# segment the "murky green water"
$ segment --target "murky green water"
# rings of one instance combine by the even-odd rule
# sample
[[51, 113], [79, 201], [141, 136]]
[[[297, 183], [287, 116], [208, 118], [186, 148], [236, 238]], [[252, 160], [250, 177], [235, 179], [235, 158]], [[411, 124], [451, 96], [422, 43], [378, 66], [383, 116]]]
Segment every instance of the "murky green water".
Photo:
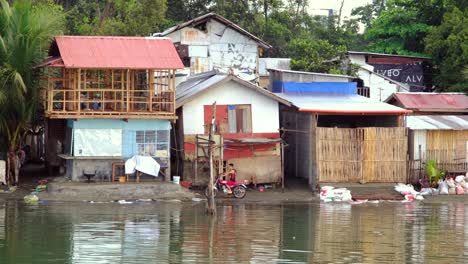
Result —
[[250, 204], [218, 207], [218, 215], [214, 221], [204, 215], [204, 205], [200, 203], [152, 203], [125, 205], [115, 204], [57, 203], [32, 206], [19, 202], [0, 203], [0, 263], [179, 263], [183, 262], [208, 263], [403, 263], [468, 263], [468, 206], [462, 203], [425, 205], [420, 203], [388, 203], [359, 205], [337, 204], [262, 205]]

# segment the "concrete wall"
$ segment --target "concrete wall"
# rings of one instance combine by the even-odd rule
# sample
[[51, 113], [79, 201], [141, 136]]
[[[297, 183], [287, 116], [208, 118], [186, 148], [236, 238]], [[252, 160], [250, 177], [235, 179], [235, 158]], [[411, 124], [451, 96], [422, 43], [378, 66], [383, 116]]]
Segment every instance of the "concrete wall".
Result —
[[67, 165], [66, 176], [73, 181], [82, 181], [86, 179], [83, 175], [83, 171], [86, 173], [94, 173], [96, 170], [96, 176], [92, 179], [99, 181], [102, 179], [108, 182], [112, 175], [112, 163], [121, 161], [121, 158], [112, 159], [108, 159], [83, 159], [67, 160], [66, 165]]
[[183, 106], [184, 126], [184, 134], [204, 134], [204, 105], [210, 105], [216, 101], [218, 105], [241, 104], [251, 104], [252, 120], [252, 133], [278, 133], [279, 121], [278, 102], [262, 94], [233, 81], [229, 81], [216, 88], [211, 89], [206, 92], [201, 94]]
[[[258, 59], [259, 55], [257, 42], [216, 20], [210, 19], [206, 25], [206, 32], [196, 28], [191, 27], [187, 27], [171, 33], [166, 36], [172, 39], [173, 43], [180, 43], [180, 45], [187, 45], [188, 53], [190, 60], [190, 65], [189, 72], [184, 69], [184, 73], [191, 75], [215, 69], [222, 69], [227, 71], [231, 68], [246, 74], [249, 80], [254, 79], [258, 74]], [[187, 77], [181, 77], [175, 82], [179, 83]]]
[[364, 68], [359, 69], [357, 74], [359, 78], [363, 80], [365, 87], [370, 87], [370, 98], [379, 101], [383, 101], [391, 95], [396, 92], [403, 92], [408, 91], [407, 87], [404, 87], [381, 76], [374, 74], [374, 67], [366, 62], [365, 55], [349, 55], [348, 57], [351, 63], [356, 64]]
[[[112, 162], [121, 161], [138, 154], [135, 131], [140, 130], [147, 130], [166, 131], [165, 134], [168, 137], [163, 141], [168, 143], [166, 153], [158, 152], [155, 159], [160, 163], [162, 167], [169, 167], [167, 171], [170, 171], [170, 165], [169, 138], [171, 126], [169, 120], [141, 120], [133, 119], [126, 121], [118, 119], [81, 119], [76, 121], [72, 120], [67, 120], [67, 126], [73, 130], [79, 129], [84, 130], [99, 130], [103, 133], [107, 131], [121, 131], [121, 149], [122, 147], [121, 156], [109, 157], [106, 154], [105, 157], [94, 156], [86, 157], [75, 152], [77, 150], [72, 150], [71, 155], [71, 159], [66, 160], [66, 164], [67, 170], [66, 175], [75, 182], [83, 176], [83, 171], [90, 172], [96, 171], [96, 179], [104, 178], [108, 180], [112, 172]], [[97, 143], [90, 147], [99, 149]], [[157, 139], [157, 142], [164, 142]], [[71, 145], [71, 142], [66, 143]]]
[[396, 92], [407, 91], [402, 89], [399, 85], [393, 83], [388, 80], [369, 71], [364, 69], [359, 69], [358, 74], [359, 78], [363, 80], [364, 86], [369, 87], [370, 91], [370, 98], [379, 101], [383, 101]]

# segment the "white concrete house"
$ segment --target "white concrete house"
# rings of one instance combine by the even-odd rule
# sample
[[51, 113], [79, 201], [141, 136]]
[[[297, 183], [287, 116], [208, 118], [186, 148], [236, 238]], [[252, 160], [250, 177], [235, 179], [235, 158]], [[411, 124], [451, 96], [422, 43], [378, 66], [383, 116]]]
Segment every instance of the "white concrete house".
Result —
[[221, 16], [214, 13], [209, 13], [170, 28], [161, 33], [155, 33], [154, 36], [163, 36], [172, 39], [185, 66], [185, 71], [179, 71], [177, 84], [184, 80], [191, 75], [201, 73], [215, 69], [220, 70], [226, 73], [232, 72], [244, 79], [257, 82], [259, 71], [259, 58], [263, 50], [271, 48], [269, 44], [232, 22]]
[[352, 63], [360, 66], [357, 75], [364, 83], [358, 85], [358, 93], [362, 95], [378, 101], [383, 101], [394, 93], [401, 92], [408, 92], [423, 91], [427, 90], [430, 85], [430, 58], [414, 56], [409, 56], [388, 54], [348, 51], [348, 60]]
[[[176, 95], [177, 112], [178, 120], [175, 131], [175, 145], [185, 153], [179, 157], [179, 164], [199, 162], [197, 166], [200, 166], [203, 145], [206, 146], [206, 140], [211, 122], [213, 110], [213, 103], [216, 102], [215, 135], [215, 141], [219, 145], [218, 152], [214, 154], [218, 164], [234, 163], [238, 171], [239, 180], [253, 180], [257, 183], [276, 183], [281, 180], [281, 173], [279, 108], [280, 104], [291, 106], [288, 101], [265, 89], [231, 74], [227, 74], [216, 71], [211, 71], [192, 76], [185, 81], [178, 85]], [[190, 169], [185, 166], [183, 178], [191, 177], [196, 174], [192, 165]], [[203, 176], [192, 181], [199, 181]], [[219, 170], [223, 170], [220, 165]]]

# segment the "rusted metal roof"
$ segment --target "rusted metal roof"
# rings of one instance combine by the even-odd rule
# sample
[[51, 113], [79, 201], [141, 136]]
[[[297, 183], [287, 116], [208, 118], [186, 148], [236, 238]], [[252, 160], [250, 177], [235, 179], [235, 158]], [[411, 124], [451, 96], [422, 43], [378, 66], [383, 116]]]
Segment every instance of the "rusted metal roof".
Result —
[[280, 138], [239, 138], [233, 139], [225, 138], [223, 141], [225, 145], [232, 146], [236, 146], [255, 145], [260, 145], [278, 143], [282, 142], [282, 139]]
[[348, 51], [347, 54], [354, 55], [367, 55], [376, 56], [389, 57], [406, 58], [410, 58], [427, 60], [431, 60], [431, 58], [430, 57], [420, 56], [406, 55], [388, 54], [382, 53], [364, 52], [352, 51]]
[[399, 105], [407, 109], [424, 112], [468, 112], [468, 96], [462, 93], [395, 93], [384, 101], [393, 104]]
[[207, 90], [218, 86], [231, 80], [266, 96], [287, 106], [290, 106], [291, 104], [288, 100], [284, 99], [276, 94], [271, 92], [248, 81], [242, 79], [232, 74], [222, 73], [216, 70], [211, 71], [191, 76], [185, 81], [179, 84], [176, 88], [176, 107], [178, 108], [189, 102], [197, 96], [203, 92]]
[[63, 61], [65, 68], [98, 68], [103, 69], [107, 68], [111, 69], [182, 69], [183, 65], [171, 40], [166, 38], [130, 37], [106, 37], [98, 36], [94, 37], [88, 36], [56, 36], [50, 50], [49, 55], [54, 56], [59, 56]]
[[386, 103], [376, 101], [359, 95], [353, 94], [327, 93], [277, 93], [277, 95], [289, 101], [301, 112], [309, 112], [336, 115], [398, 115], [411, 113], [412, 112]]
[[153, 34], [156, 36], [165, 36], [175, 31], [179, 30], [188, 26], [195, 26], [199, 24], [203, 23], [209, 19], [214, 19], [220, 22], [242, 34], [252, 39], [258, 43], [262, 48], [268, 49], [272, 47], [271, 45], [254, 35], [247, 31], [241, 27], [220, 15], [213, 13], [208, 13], [198, 17], [170, 28], [163, 32]]
[[39, 64], [34, 66], [34, 68], [38, 68], [43, 67], [45, 66], [58, 68], [65, 67], [65, 66], [62, 59], [59, 57], [47, 57], [43, 62]]
[[455, 115], [416, 115], [412, 116], [408, 116], [406, 121], [407, 127], [416, 130], [468, 130], [468, 115], [463, 115], [459, 116]]

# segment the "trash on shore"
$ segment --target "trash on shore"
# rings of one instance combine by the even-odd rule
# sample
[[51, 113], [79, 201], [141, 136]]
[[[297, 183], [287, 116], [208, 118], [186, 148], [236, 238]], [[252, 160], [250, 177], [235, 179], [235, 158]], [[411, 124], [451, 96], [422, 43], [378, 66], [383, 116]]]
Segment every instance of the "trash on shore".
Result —
[[118, 203], [121, 204], [132, 204], [135, 202], [123, 200], [118, 200]]
[[192, 197], [192, 201], [195, 202], [200, 202], [204, 200], [204, 199], [194, 197], [193, 199]]
[[25, 196], [24, 197], [24, 201], [27, 203], [37, 203], [39, 200], [38, 196], [35, 194], [29, 194]]
[[154, 200], [150, 199], [137, 199], [137, 201], [142, 202], [151, 202]]
[[320, 200], [326, 202], [347, 202], [352, 200], [351, 191], [345, 188], [335, 188], [331, 186], [323, 186], [321, 189], [320, 196]]
[[413, 185], [409, 184], [397, 183], [399, 184], [395, 185], [394, 190], [403, 195], [406, 201], [420, 200], [424, 200], [424, 198], [420, 192], [418, 192], [415, 190]]
[[[415, 191], [414, 186], [410, 184], [399, 183], [393, 188], [398, 192], [404, 196], [406, 200], [410, 201], [415, 200], [424, 200], [423, 196], [436, 195], [461, 195], [468, 194], [468, 185], [466, 176], [460, 175], [455, 177], [455, 179], [451, 177], [447, 177], [438, 181], [438, 188], [431, 188], [430, 186], [422, 184], [424, 188], [421, 188], [420, 192]], [[419, 181], [422, 182], [423, 180]]]

